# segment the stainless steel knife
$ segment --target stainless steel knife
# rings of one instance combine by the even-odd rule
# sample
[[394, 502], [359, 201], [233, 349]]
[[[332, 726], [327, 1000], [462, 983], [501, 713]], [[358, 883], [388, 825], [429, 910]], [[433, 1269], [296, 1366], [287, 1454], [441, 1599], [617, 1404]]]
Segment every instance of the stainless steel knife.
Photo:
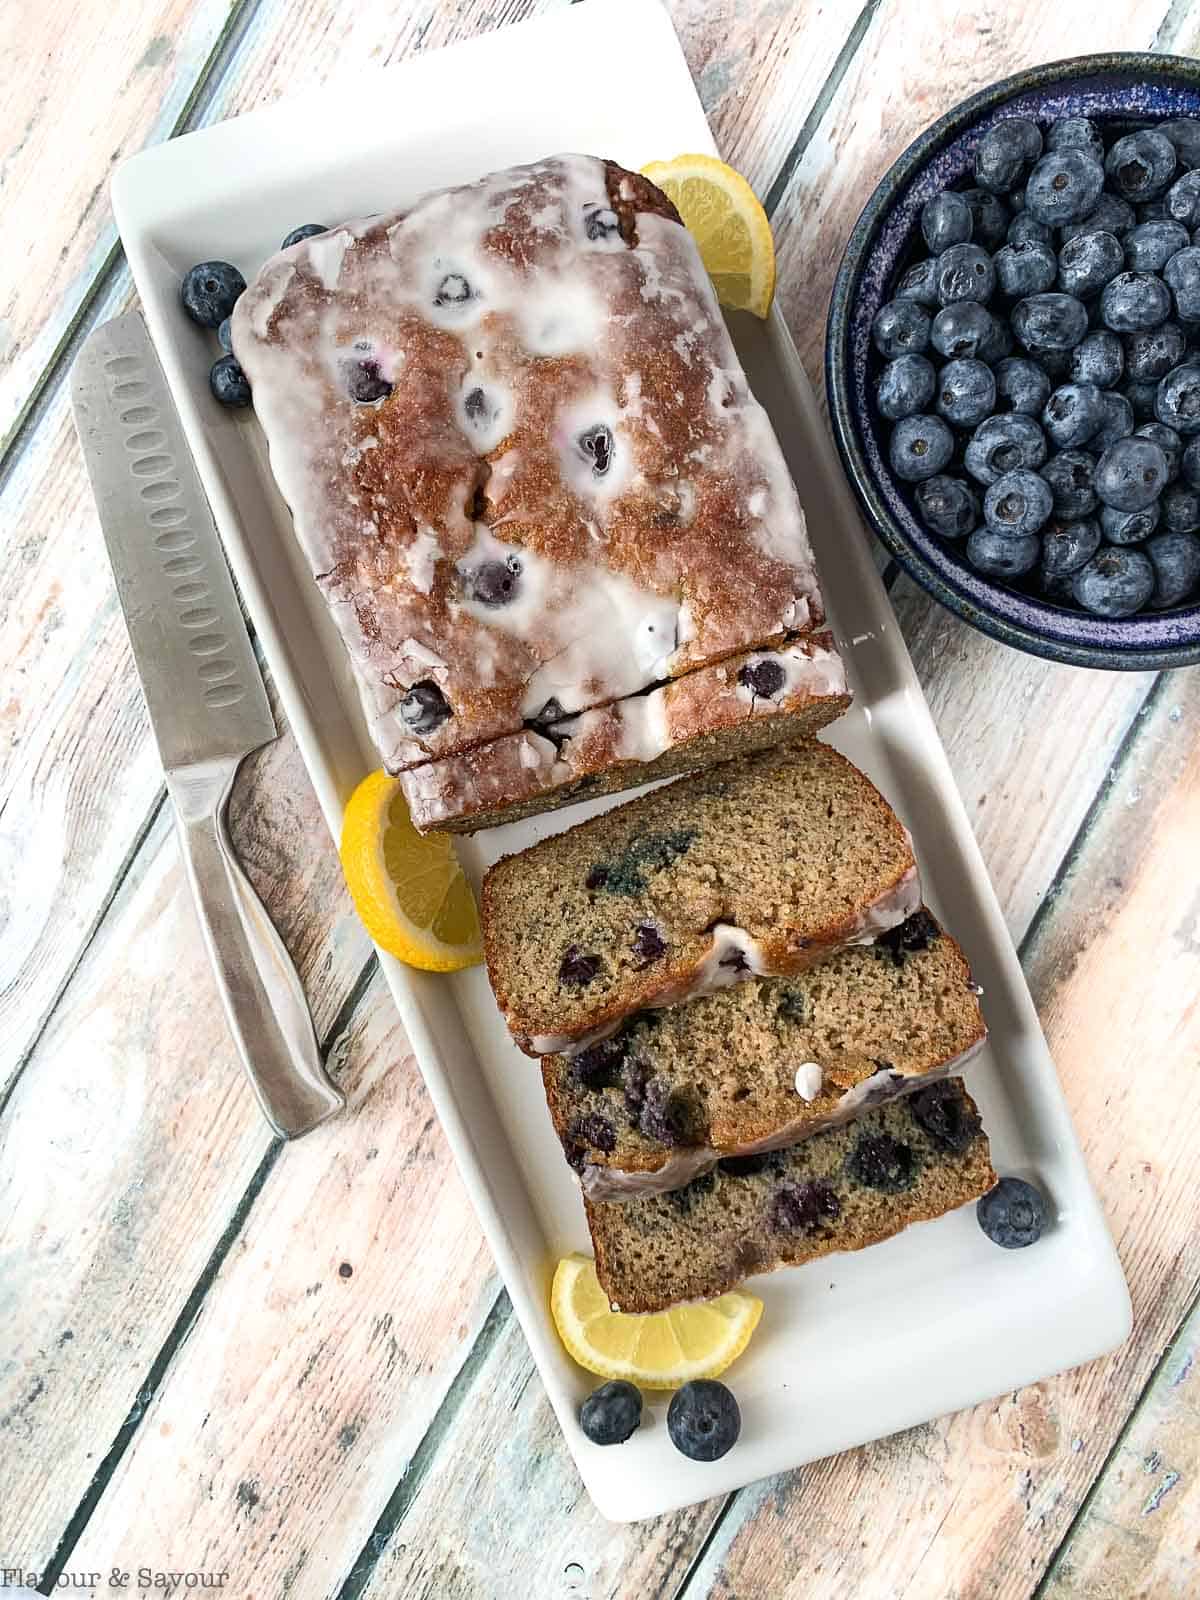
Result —
[[101, 326], [89, 337], [72, 371], [73, 410], [137, 666], [172, 799], [191, 886], [229, 1025], [265, 1115], [277, 1133], [292, 1139], [318, 1126], [344, 1106], [344, 1096], [325, 1073], [300, 980], [284, 946], [234, 854], [226, 827], [226, 805], [240, 761], [278, 735], [217, 533], [172, 397], [140, 314], [132, 311]]

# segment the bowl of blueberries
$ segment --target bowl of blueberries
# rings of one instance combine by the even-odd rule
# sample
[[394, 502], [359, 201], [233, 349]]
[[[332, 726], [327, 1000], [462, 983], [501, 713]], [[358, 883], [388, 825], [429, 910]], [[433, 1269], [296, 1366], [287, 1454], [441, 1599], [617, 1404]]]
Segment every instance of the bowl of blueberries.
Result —
[[1018, 648], [1064, 662], [1103, 668], [1152, 669], [1200, 662], [1200, 63], [1146, 53], [1091, 56], [1029, 69], [966, 100], [915, 141], [882, 179], [853, 231], [835, 285], [827, 332], [826, 375], [835, 438], [854, 489], [882, 543], [913, 579], [972, 625]]

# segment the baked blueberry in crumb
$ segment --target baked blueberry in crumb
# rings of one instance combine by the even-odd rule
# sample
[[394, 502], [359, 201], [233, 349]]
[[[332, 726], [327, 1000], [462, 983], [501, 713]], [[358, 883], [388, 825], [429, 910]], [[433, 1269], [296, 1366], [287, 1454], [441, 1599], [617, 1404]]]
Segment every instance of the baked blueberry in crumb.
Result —
[[981, 1130], [981, 1121], [952, 1082], [937, 1082], [909, 1096], [905, 1102], [913, 1118], [934, 1142], [955, 1153], [963, 1153]]
[[735, 972], [749, 971], [749, 964], [743, 951], [738, 948], [729, 952], [720, 959], [719, 966], [723, 969]]
[[938, 937], [937, 925], [927, 911], [921, 908], [902, 923], [879, 936], [874, 947], [879, 953], [889, 955], [896, 966], [902, 966], [910, 953], [929, 949]]
[[885, 1133], [861, 1135], [846, 1161], [846, 1170], [851, 1177], [865, 1186], [886, 1193], [899, 1193], [911, 1188], [916, 1175], [917, 1163], [912, 1148]]
[[776, 1005], [776, 1014], [783, 1020], [797, 1025], [803, 1024], [806, 1018], [806, 1002], [803, 990], [795, 986], [789, 985], [779, 993]]
[[633, 1384], [623, 1380], [611, 1380], [598, 1387], [584, 1401], [579, 1412], [579, 1420], [582, 1431], [592, 1443], [603, 1446], [623, 1443], [637, 1430], [641, 1421], [643, 1404], [641, 1394]]
[[382, 377], [378, 362], [373, 359], [366, 359], [346, 365], [346, 385], [351, 399], [357, 403], [368, 404], [382, 400], [392, 393], [393, 385]]
[[622, 1084], [625, 1107], [634, 1126], [638, 1126], [646, 1103], [647, 1090], [652, 1071], [647, 1063], [636, 1058], [628, 1060], [622, 1072]]
[[625, 1043], [619, 1036], [612, 1036], [594, 1043], [569, 1058], [571, 1076], [581, 1088], [592, 1091], [619, 1087], [622, 1080], [622, 1072], [626, 1059]]
[[410, 733], [419, 736], [433, 732], [452, 716], [452, 710], [441, 689], [431, 680], [423, 680], [412, 687], [401, 702], [399, 710], [402, 722]]
[[682, 1215], [687, 1216], [704, 1196], [712, 1192], [716, 1182], [715, 1174], [710, 1171], [699, 1175], [689, 1183], [677, 1189], [667, 1191], [664, 1196], [665, 1200]]
[[771, 1156], [767, 1154], [750, 1154], [742, 1156], [725, 1157], [718, 1163], [720, 1172], [733, 1177], [748, 1177], [756, 1175], [768, 1169], [772, 1164]]
[[615, 1151], [617, 1139], [615, 1127], [608, 1117], [599, 1112], [589, 1112], [573, 1121], [568, 1130], [566, 1143], [568, 1151], [568, 1158], [573, 1166], [581, 1163], [589, 1149], [597, 1149], [607, 1154]]
[[783, 688], [786, 678], [784, 670], [777, 661], [767, 659], [752, 663], [748, 663], [739, 670], [738, 681], [756, 696], [764, 698], [773, 698]]
[[564, 709], [556, 698], [551, 697], [530, 720], [536, 726], [548, 726], [562, 719], [565, 715]]
[[435, 305], [440, 307], [448, 305], [462, 305], [472, 297], [472, 290], [467, 278], [458, 272], [445, 275], [439, 284], [435, 296]]
[[654, 1078], [646, 1084], [644, 1100], [639, 1119], [640, 1129], [647, 1138], [672, 1146], [688, 1143], [689, 1122], [688, 1107], [685, 1096], [672, 1088], [664, 1078]]
[[829, 1183], [819, 1180], [798, 1183], [784, 1183], [770, 1202], [769, 1215], [770, 1225], [780, 1232], [796, 1232], [812, 1235], [825, 1231], [825, 1225], [836, 1220], [840, 1214], [841, 1207], [836, 1193]]
[[589, 890], [630, 896], [642, 893], [647, 887], [647, 873], [668, 867], [691, 846], [696, 836], [695, 829], [677, 829], [667, 833], [650, 834], [631, 842], [617, 859], [593, 864], [584, 883]]
[[632, 947], [633, 953], [639, 964], [645, 966], [660, 958], [666, 953], [667, 945], [656, 927], [647, 923], [638, 925], [635, 931]]
[[668, 1434], [676, 1448], [690, 1459], [707, 1462], [714, 1461], [725, 1455], [737, 1441], [741, 1424], [740, 1411], [733, 1395], [725, 1385], [715, 1380], [693, 1380], [679, 1389], [670, 1402], [667, 1421]]
[[485, 391], [480, 387], [476, 387], [466, 394], [464, 401], [464, 413], [471, 422], [482, 422], [489, 414], [489, 408]]
[[620, 222], [617, 213], [611, 209], [589, 204], [585, 209], [585, 232], [588, 240], [595, 241], [607, 238], [620, 233]]
[[559, 981], [564, 984], [581, 987], [586, 986], [601, 972], [602, 962], [598, 955], [582, 953], [577, 945], [572, 945], [567, 948], [560, 964], [559, 973]]
[[593, 475], [600, 478], [606, 475], [610, 468], [613, 452], [613, 434], [606, 424], [596, 424], [583, 432], [578, 439], [578, 445], [581, 452], [590, 462]]
[[510, 555], [507, 559], [482, 563], [467, 575], [467, 591], [470, 599], [480, 604], [491, 607], [506, 605], [517, 597], [521, 564], [517, 557]]
[[1004, 1177], [977, 1202], [976, 1213], [980, 1227], [990, 1240], [1006, 1249], [1024, 1248], [1040, 1240], [1048, 1219], [1048, 1210], [1044, 1196], [1031, 1184], [1019, 1178]]

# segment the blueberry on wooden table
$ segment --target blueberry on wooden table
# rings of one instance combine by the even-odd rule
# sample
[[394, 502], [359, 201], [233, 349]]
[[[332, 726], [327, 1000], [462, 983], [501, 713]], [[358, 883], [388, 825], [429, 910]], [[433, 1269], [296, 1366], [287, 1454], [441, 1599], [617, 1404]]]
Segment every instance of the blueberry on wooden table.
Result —
[[953, 244], [970, 242], [974, 225], [971, 210], [963, 196], [955, 191], [944, 191], [925, 202], [920, 215], [920, 227], [926, 245], [932, 255], [936, 256]]
[[986, 489], [983, 506], [985, 524], [992, 532], [1009, 539], [1023, 538], [1038, 532], [1052, 515], [1053, 501], [1050, 487], [1040, 474], [1025, 468], [1019, 468], [1002, 475]]
[[964, 537], [978, 525], [981, 511], [979, 499], [967, 483], [959, 478], [938, 474], [918, 484], [914, 494], [918, 511], [926, 526], [941, 537], [953, 539]]
[[580, 1426], [586, 1437], [595, 1444], [605, 1446], [625, 1442], [637, 1430], [641, 1421], [643, 1405], [641, 1394], [633, 1384], [623, 1380], [614, 1380], [602, 1384], [584, 1400], [579, 1413]]
[[717, 1380], [695, 1380], [685, 1384], [675, 1393], [668, 1408], [667, 1427], [670, 1440], [682, 1454], [696, 1461], [711, 1462], [725, 1456], [737, 1441], [741, 1426], [740, 1411], [732, 1392]]
[[1025, 1248], [1037, 1242], [1044, 1232], [1048, 1219], [1048, 1209], [1044, 1196], [1031, 1184], [1016, 1177], [1004, 1177], [977, 1202], [976, 1213], [979, 1226], [991, 1241], [1007, 1249]]
[[1102, 163], [1105, 155], [1103, 140], [1094, 123], [1086, 117], [1067, 117], [1058, 119], [1049, 125], [1045, 138], [1045, 148], [1049, 151], [1058, 151], [1069, 148], [1079, 148], [1092, 155]]
[[876, 388], [876, 403], [881, 415], [893, 421], [926, 411], [933, 400], [938, 379], [933, 365], [922, 355], [906, 354], [889, 361], [879, 378]]
[[998, 409], [1022, 413], [1035, 417], [1040, 416], [1051, 392], [1050, 380], [1038, 364], [1026, 357], [1013, 356], [1000, 361], [995, 368]]
[[941, 472], [953, 456], [954, 440], [949, 427], [938, 417], [926, 415], [904, 417], [896, 425], [891, 436], [889, 457], [893, 472], [906, 481], [915, 482]]
[[1148, 557], [1139, 550], [1128, 547], [1105, 546], [1073, 577], [1073, 594], [1079, 604], [1095, 615], [1116, 619], [1134, 614], [1149, 600], [1155, 585], [1154, 569]]
[[1093, 155], [1075, 146], [1044, 155], [1031, 172], [1025, 192], [1028, 212], [1037, 220], [1049, 226], [1063, 227], [1084, 221], [1094, 209], [1104, 187], [1104, 169]]
[[1104, 539], [1113, 545], [1129, 545], [1138, 544], [1145, 540], [1154, 532], [1160, 521], [1161, 502], [1138, 511], [1128, 512], [1107, 506], [1100, 506], [1098, 515]]
[[223, 321], [231, 315], [236, 301], [247, 285], [240, 271], [230, 263], [221, 261], [208, 261], [193, 266], [182, 280], [180, 296], [183, 307], [192, 320], [204, 328], [217, 329]]
[[286, 249], [308, 238], [317, 236], [329, 231], [328, 226], [323, 224], [308, 223], [300, 226], [288, 233], [282, 242], [280, 249]]
[[1041, 468], [1041, 474], [1051, 491], [1054, 516], [1070, 521], [1088, 515], [1096, 508], [1097, 500], [1094, 484], [1095, 458], [1083, 450], [1064, 450], [1051, 457]]
[[1118, 383], [1124, 372], [1124, 352], [1120, 336], [1107, 329], [1101, 328], [1088, 332], [1071, 353], [1070, 377], [1073, 381], [1093, 383], [1101, 388], [1109, 388]]
[[215, 362], [210, 372], [210, 388], [215, 398], [222, 404], [231, 408], [245, 408], [252, 404], [251, 388], [244, 372], [234, 355], [229, 354], [221, 357]]
[[979, 527], [971, 534], [966, 546], [967, 561], [984, 576], [1006, 579], [1019, 577], [1030, 571], [1037, 563], [1041, 549], [1041, 540], [1035, 535], [1014, 538], [998, 534], [988, 527]]
[[1180, 603], [1200, 586], [1200, 539], [1190, 532], [1166, 532], [1148, 540], [1145, 551], [1155, 571], [1155, 587], [1149, 603], [1153, 609], [1163, 609]]
[[1042, 532], [1041, 569], [1047, 574], [1066, 574], [1075, 572], [1091, 560], [1100, 546], [1102, 537], [1099, 524], [1094, 518], [1087, 517], [1075, 520], [1051, 522]]
[[1144, 128], [1119, 139], [1111, 147], [1105, 160], [1105, 171], [1111, 184], [1120, 196], [1132, 202], [1148, 201], [1161, 196], [1171, 183], [1177, 168], [1176, 152], [1170, 141], [1161, 132]]

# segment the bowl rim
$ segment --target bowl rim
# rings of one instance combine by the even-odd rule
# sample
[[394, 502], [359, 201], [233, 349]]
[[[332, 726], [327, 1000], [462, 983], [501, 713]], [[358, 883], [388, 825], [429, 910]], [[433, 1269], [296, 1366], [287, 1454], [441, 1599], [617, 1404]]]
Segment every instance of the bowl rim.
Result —
[[891, 556], [931, 596], [970, 625], [1008, 645], [1057, 662], [1105, 670], [1162, 670], [1200, 663], [1200, 604], [1185, 609], [1197, 611], [1196, 642], [1156, 646], [1097, 645], [1048, 637], [1021, 622], [992, 612], [959, 592], [911, 544], [882, 497], [861, 445], [851, 381], [850, 309], [875, 244], [892, 207], [936, 151], [1003, 103], [1029, 91], [1105, 74], [1122, 73], [1149, 76], [1200, 90], [1200, 62], [1192, 58], [1151, 52], [1121, 51], [1087, 54], [1024, 68], [982, 89], [953, 106], [913, 140], [880, 178], [848, 238], [834, 283], [826, 325], [825, 374], [832, 431], [846, 474], [874, 531]]

